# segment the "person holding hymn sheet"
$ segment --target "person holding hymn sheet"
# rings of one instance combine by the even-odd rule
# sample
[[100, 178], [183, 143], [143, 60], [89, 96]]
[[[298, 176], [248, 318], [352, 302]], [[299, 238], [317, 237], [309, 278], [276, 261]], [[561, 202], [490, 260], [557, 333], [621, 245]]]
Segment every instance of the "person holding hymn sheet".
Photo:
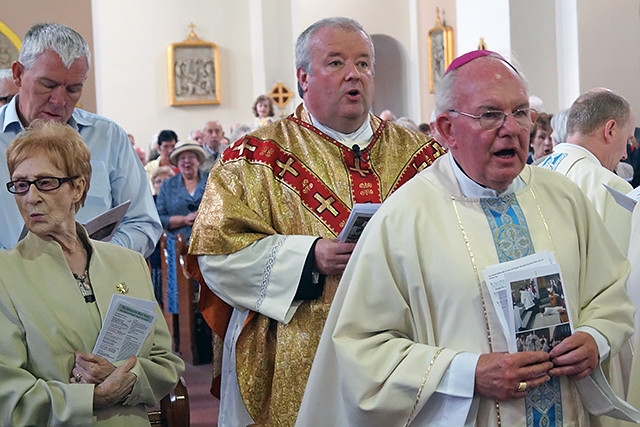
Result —
[[[392, 195], [381, 207], [365, 229], [343, 274], [315, 357], [296, 425], [367, 426], [589, 426], [589, 417], [577, 385], [580, 380], [590, 376], [610, 354], [617, 351], [633, 330], [633, 308], [623, 286], [630, 266], [593, 207], [578, 187], [560, 174], [526, 165], [530, 127], [536, 113], [530, 109], [525, 82], [517, 70], [497, 53], [481, 50], [467, 53], [452, 61], [436, 90], [436, 127], [450, 151]], [[563, 275], [563, 287], [575, 331], [547, 353], [542, 351], [507, 352], [507, 342], [482, 273], [484, 268], [544, 251], [553, 253]]]
[[[90, 239], [84, 227], [74, 220], [87, 195], [92, 172], [89, 150], [78, 132], [68, 125], [50, 121], [36, 120], [7, 147], [6, 158], [11, 180], [5, 187], [13, 196], [29, 232], [11, 251], [0, 251], [0, 392], [0, 426], [150, 426], [145, 405], [153, 406], [174, 388], [184, 370], [184, 362], [171, 351], [171, 338], [164, 318], [155, 300], [148, 267], [141, 254], [120, 246]], [[92, 352], [114, 293], [151, 301], [157, 316], [137, 356], [111, 362]]]
[[[444, 152], [441, 146], [424, 135], [381, 120], [370, 113], [374, 92], [374, 53], [372, 40], [359, 23], [347, 18], [327, 18], [313, 24], [299, 36], [296, 46], [296, 63], [299, 89], [303, 102], [292, 115], [244, 136], [223, 153], [221, 161], [213, 167], [191, 236], [190, 253], [196, 255], [206, 284], [220, 299], [233, 308], [228, 320], [216, 306], [214, 312], [222, 321], [211, 326], [215, 333], [226, 336], [223, 356], [219, 425], [242, 426], [250, 424], [293, 426], [318, 341], [339, 280], [355, 244], [336, 241], [354, 203], [379, 203]], [[211, 307], [205, 297], [204, 317]]]

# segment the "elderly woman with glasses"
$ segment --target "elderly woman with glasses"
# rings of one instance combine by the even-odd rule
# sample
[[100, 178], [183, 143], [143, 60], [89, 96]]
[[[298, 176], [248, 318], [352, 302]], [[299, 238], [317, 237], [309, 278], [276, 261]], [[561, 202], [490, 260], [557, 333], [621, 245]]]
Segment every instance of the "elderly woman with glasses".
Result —
[[112, 244], [91, 240], [82, 226], [75, 221], [75, 214], [85, 201], [91, 176], [90, 153], [79, 134], [69, 126], [53, 122], [36, 121], [28, 129], [17, 136], [5, 152], [11, 180], [6, 187], [13, 194], [29, 233], [12, 250], [0, 252], [0, 379], [0, 425], [149, 426], [145, 405], [154, 405], [174, 387], [184, 369], [184, 363], [171, 352], [170, 336], [164, 319], [156, 303], [156, 319], [137, 356], [111, 362], [92, 352], [113, 294], [118, 294], [155, 301], [146, 262], [139, 253]]

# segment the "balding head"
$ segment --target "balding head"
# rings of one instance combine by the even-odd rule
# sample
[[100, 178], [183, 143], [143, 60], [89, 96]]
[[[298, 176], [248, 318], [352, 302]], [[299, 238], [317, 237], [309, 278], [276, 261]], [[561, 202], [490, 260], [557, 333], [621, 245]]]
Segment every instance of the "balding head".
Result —
[[628, 101], [623, 97], [606, 88], [599, 87], [590, 90], [579, 96], [570, 107], [567, 120], [567, 142], [583, 147], [597, 157], [602, 166], [614, 172], [619, 161], [626, 158], [627, 152], [627, 143], [632, 139], [635, 126], [635, 116]]
[[224, 130], [220, 121], [216, 120], [211, 121], [207, 121], [203, 126], [202, 133], [203, 131], [203, 145], [207, 147], [211, 152], [218, 153], [220, 150], [220, 146], [223, 141], [224, 137]]

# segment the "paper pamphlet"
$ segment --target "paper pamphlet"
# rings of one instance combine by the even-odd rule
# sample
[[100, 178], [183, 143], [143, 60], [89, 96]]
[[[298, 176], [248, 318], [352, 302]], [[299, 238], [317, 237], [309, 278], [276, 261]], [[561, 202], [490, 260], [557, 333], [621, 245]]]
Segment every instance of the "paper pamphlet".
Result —
[[626, 194], [619, 191], [605, 184], [603, 184], [615, 199], [617, 203], [628, 210], [632, 212], [637, 202], [640, 198], [640, 187], [638, 187]]
[[[536, 350], [550, 351], [557, 343], [573, 333], [573, 323], [568, 299], [564, 298], [564, 291], [561, 270], [551, 252], [541, 252], [512, 261], [490, 266], [483, 271], [483, 275], [508, 345], [509, 352]], [[617, 396], [604, 376], [599, 364], [590, 377], [575, 382], [587, 411], [595, 415], [603, 415], [629, 421], [640, 422], [640, 412]], [[527, 305], [538, 308], [532, 310], [535, 321], [520, 325], [516, 324]], [[521, 295], [521, 301], [515, 300], [517, 293]], [[537, 299], [537, 305], [533, 303]]]
[[114, 234], [117, 227], [122, 220], [131, 202], [128, 200], [95, 217], [84, 224], [85, 227], [90, 238], [103, 241], [110, 241]]
[[338, 236], [338, 240], [341, 242], [356, 243], [362, 232], [370, 219], [380, 206], [380, 203], [355, 203], [349, 217], [343, 229]]
[[[84, 226], [90, 238], [95, 240], [106, 241], [106, 242], [110, 241], [123, 218], [131, 202], [128, 200], [98, 215], [85, 223]], [[23, 227], [18, 240], [19, 241], [25, 238], [28, 232], [26, 225]]]
[[[525, 267], [505, 273], [505, 281], [509, 284], [508, 293], [510, 299], [509, 303], [514, 311], [513, 320], [521, 322], [514, 325], [513, 335], [516, 341], [516, 351], [549, 351], [574, 332], [568, 300], [564, 298], [563, 279], [561, 275], [560, 267], [556, 262], [548, 265], [541, 265]], [[526, 307], [527, 295], [521, 294], [528, 293], [529, 312], [520, 310]], [[514, 301], [516, 294], [518, 299]], [[523, 298], [525, 301], [523, 308]], [[525, 314], [524, 319], [521, 314]]]
[[483, 271], [483, 274], [504, 334], [508, 344], [510, 352], [516, 352], [515, 329], [515, 320], [511, 290], [505, 276], [506, 273], [520, 269], [525, 269], [529, 267], [535, 267], [551, 265], [555, 263], [555, 258], [551, 252], [545, 251], [515, 260], [489, 266]]
[[149, 334], [157, 316], [154, 310], [156, 302], [115, 294], [112, 298], [100, 332], [92, 352], [112, 362], [123, 360], [133, 355], [138, 355], [143, 344]]

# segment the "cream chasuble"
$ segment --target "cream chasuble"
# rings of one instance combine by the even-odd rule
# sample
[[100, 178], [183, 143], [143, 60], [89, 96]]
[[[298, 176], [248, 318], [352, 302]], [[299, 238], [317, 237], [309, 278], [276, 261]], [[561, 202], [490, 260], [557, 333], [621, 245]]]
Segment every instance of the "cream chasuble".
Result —
[[[448, 157], [444, 156], [389, 198], [367, 226], [348, 265], [337, 293], [317, 352], [297, 422], [297, 426], [383, 426], [434, 425], [423, 421], [446, 409], [435, 390], [458, 352], [481, 353], [508, 350], [481, 274], [485, 267], [500, 262], [493, 239], [493, 233], [479, 199], [462, 197]], [[590, 326], [606, 337], [613, 353], [618, 350], [632, 330], [632, 308], [623, 286], [629, 266], [594, 209], [578, 188], [557, 174], [527, 166], [520, 175], [525, 185], [514, 194], [536, 251], [552, 251], [561, 266], [575, 326]], [[497, 402], [475, 395], [469, 415], [477, 426], [525, 426], [526, 411], [524, 399]], [[566, 378], [561, 378], [563, 426], [588, 425], [588, 418], [574, 384]]]
[[603, 167], [595, 156], [585, 148], [574, 144], [561, 144], [554, 148], [554, 152], [545, 158], [539, 166], [545, 168], [559, 172], [566, 176], [580, 187], [602, 218], [621, 250], [626, 253], [629, 242], [631, 226], [631, 212], [619, 205], [603, 184], [607, 185], [625, 194], [634, 188], [622, 178]]
[[[618, 204], [603, 184], [605, 184], [625, 194], [634, 188], [622, 178], [603, 167], [597, 157], [587, 149], [574, 144], [567, 143], [556, 146], [553, 153], [546, 157], [539, 167], [557, 171], [570, 179], [580, 187], [602, 218], [604, 222], [621, 251], [626, 253], [630, 242], [631, 226], [631, 212]], [[617, 395], [624, 399], [627, 394], [631, 368], [631, 361], [633, 357], [632, 342], [628, 341], [618, 354], [614, 354], [607, 362], [605, 369], [608, 379]], [[604, 427], [611, 427], [622, 425], [620, 421], [607, 417], [600, 417], [600, 419], [592, 419], [592, 424]]]
[[[310, 246], [317, 237], [334, 238], [341, 230], [354, 203], [380, 202], [444, 152], [440, 146], [420, 135], [370, 116], [373, 137], [359, 157], [349, 148], [333, 139], [312, 125], [307, 112], [299, 106], [295, 114], [250, 134], [226, 150], [219, 164], [212, 169], [191, 239], [190, 253], [197, 255], [226, 255], [229, 262], [214, 266], [207, 265], [207, 256], [199, 257], [205, 282], [217, 295], [238, 311], [251, 310], [236, 346], [237, 379], [244, 403], [255, 422], [261, 425], [293, 425], [320, 335], [340, 277], [327, 276], [323, 295], [315, 300], [300, 302], [293, 299]], [[247, 259], [247, 254], [251, 255], [252, 265], [245, 268], [239, 258]]]

